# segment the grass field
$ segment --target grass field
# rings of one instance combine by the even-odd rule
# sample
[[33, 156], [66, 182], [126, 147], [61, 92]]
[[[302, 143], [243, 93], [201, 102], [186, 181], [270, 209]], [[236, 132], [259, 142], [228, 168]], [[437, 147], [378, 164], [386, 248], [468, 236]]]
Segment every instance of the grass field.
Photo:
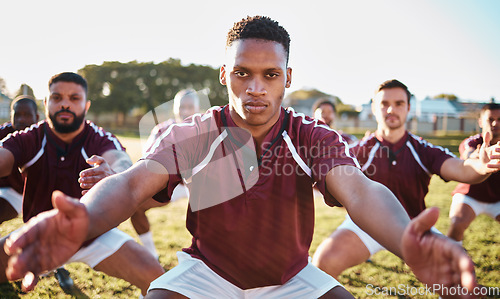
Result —
[[[139, 289], [124, 281], [110, 277], [95, 271], [82, 264], [75, 263], [67, 266], [76, 285], [82, 292], [76, 296], [71, 296], [64, 293], [58, 285], [52, 274], [42, 278], [35, 290], [27, 294], [22, 293], [18, 283], [8, 283], [0, 284], [0, 298], [130, 298], [139, 296]], [[372, 295], [374, 287], [390, 287], [400, 289], [399, 286], [410, 287], [423, 287], [400, 259], [387, 252], [380, 252], [373, 256], [371, 263], [365, 263], [345, 271], [338, 280], [357, 298], [386, 298], [386, 294], [378, 296]], [[473, 223], [465, 235], [464, 246], [476, 264], [476, 272], [480, 283], [493, 287], [500, 287], [500, 225], [488, 217], [479, 216]], [[166, 206], [148, 211], [148, 216], [151, 222], [156, 246], [160, 254], [160, 263], [168, 270], [177, 264], [175, 253], [182, 248], [190, 245], [190, 236], [185, 227], [185, 217], [187, 200], [181, 200]], [[321, 198], [316, 198], [316, 227], [310, 253], [312, 255], [320, 242], [330, 234], [344, 219], [345, 211], [340, 208], [330, 208], [323, 203]], [[427, 201], [427, 206], [438, 206], [442, 211], [436, 227], [445, 234], [449, 225], [448, 215], [451, 193], [456, 183], [452, 182], [446, 183], [436, 176], [432, 179]], [[140, 144], [136, 138], [120, 138], [135, 162], [140, 156]], [[4, 236], [21, 225], [22, 221], [18, 218], [0, 225], [0, 235]], [[129, 220], [118, 227], [136, 238]], [[395, 292], [391, 298], [437, 298], [437, 296], [404, 296]], [[442, 146], [457, 145], [457, 139], [444, 140]], [[439, 139], [434, 139], [433, 144], [439, 144]], [[373, 285], [369, 290], [366, 285]]]

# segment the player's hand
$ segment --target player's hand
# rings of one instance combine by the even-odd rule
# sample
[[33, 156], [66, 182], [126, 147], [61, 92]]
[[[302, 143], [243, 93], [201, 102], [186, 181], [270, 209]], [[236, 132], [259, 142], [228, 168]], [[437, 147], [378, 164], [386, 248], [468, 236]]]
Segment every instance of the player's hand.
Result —
[[490, 132], [483, 133], [483, 143], [479, 150], [479, 158], [483, 163], [486, 167], [485, 172], [486, 174], [495, 172], [500, 170], [500, 141], [496, 144], [490, 146], [491, 138], [492, 138]]
[[[474, 264], [463, 248], [457, 243], [447, 237], [430, 232], [430, 228], [435, 224], [439, 216], [439, 212], [437, 208], [428, 208], [410, 222], [403, 235], [402, 242], [403, 257], [405, 261], [419, 280], [439, 293], [446, 288], [454, 287], [457, 291], [459, 285], [462, 291], [464, 287], [472, 292], [474, 288], [478, 286], [475, 276], [474, 269]], [[463, 298], [474, 298], [470, 295], [464, 294]]]
[[86, 194], [88, 191], [90, 189], [101, 180], [105, 178], [114, 174], [116, 174], [109, 165], [104, 158], [96, 155], [91, 156], [86, 162], [93, 167], [80, 172], [80, 176], [78, 180], [82, 189], [85, 189], [82, 191], [82, 195]]
[[38, 276], [42, 273], [56, 268], [62, 265], [72, 256], [78, 251], [81, 245], [86, 240], [89, 223], [89, 219], [87, 211], [84, 205], [77, 200], [66, 195], [59, 191], [54, 191], [52, 198], [52, 202], [55, 209], [41, 213], [29, 221], [18, 231], [14, 233], [6, 240], [4, 248], [5, 252], [10, 256], [6, 271], [6, 275], [9, 280], [14, 280], [23, 279], [22, 284], [23, 291], [29, 291], [34, 288], [38, 280]]

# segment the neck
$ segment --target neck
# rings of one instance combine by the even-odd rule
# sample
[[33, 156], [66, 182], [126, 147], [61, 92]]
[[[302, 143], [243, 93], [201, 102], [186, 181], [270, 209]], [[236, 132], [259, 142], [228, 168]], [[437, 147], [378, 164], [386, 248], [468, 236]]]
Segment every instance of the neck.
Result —
[[69, 133], [60, 133], [55, 130], [52, 124], [49, 125], [49, 126], [51, 130], [59, 139], [68, 144], [72, 142], [75, 137], [83, 131], [84, 127], [84, 121], [79, 128], [79, 129], [73, 132]]
[[230, 108], [230, 115], [235, 124], [239, 127], [248, 130], [252, 136], [254, 140], [256, 147], [257, 154], [260, 155], [261, 150], [261, 146], [266, 136], [274, 125], [279, 119], [280, 113], [278, 113], [278, 117], [274, 120], [261, 125], [253, 125], [246, 122], [238, 115], [236, 111]]
[[405, 126], [401, 126], [401, 127], [396, 129], [392, 129], [384, 127], [378, 127], [377, 131], [377, 135], [381, 137], [385, 140], [393, 144], [397, 143], [402, 138], [403, 138], [406, 132], [406, 130]]

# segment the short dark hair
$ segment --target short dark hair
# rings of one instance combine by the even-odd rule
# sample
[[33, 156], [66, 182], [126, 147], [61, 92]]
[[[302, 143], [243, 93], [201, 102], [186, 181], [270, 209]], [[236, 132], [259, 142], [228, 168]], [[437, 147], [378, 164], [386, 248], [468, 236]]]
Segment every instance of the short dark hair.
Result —
[[35, 112], [36, 114], [38, 111], [38, 107], [35, 100], [36, 99], [29, 95], [20, 95], [13, 100], [10, 107], [12, 111], [13, 109], [14, 111], [14, 107], [17, 103], [22, 102], [27, 102], [31, 104], [32, 105]]
[[238, 22], [234, 23], [233, 27], [228, 32], [226, 43], [226, 47], [230, 47], [235, 41], [239, 40], [252, 38], [278, 42], [284, 47], [286, 54], [286, 61], [288, 62], [290, 46], [290, 37], [287, 31], [277, 22], [265, 16], [252, 16], [254, 17], [247, 16], [247, 17]]
[[481, 117], [485, 111], [490, 110], [500, 110], [500, 104], [498, 103], [488, 103], [483, 106], [480, 112]]
[[335, 104], [331, 101], [327, 99], [323, 98], [320, 98], [316, 100], [313, 105], [312, 108], [313, 113], [321, 106], [327, 104], [325, 105], [330, 105], [335, 113], [336, 113], [336, 108]]
[[54, 84], [58, 82], [72, 82], [82, 86], [84, 89], [86, 95], [87, 95], [88, 89], [88, 85], [86, 79], [81, 76], [78, 74], [71, 72], [64, 72], [53, 76], [49, 81], [48, 85], [49, 87]]
[[390, 79], [392, 80], [388, 80], [379, 85], [377, 89], [376, 88], [376, 93], [377, 93], [384, 89], [397, 88], [402, 88], [405, 92], [407, 95], [407, 100], [409, 105], [411, 97], [412, 96], [406, 85], [399, 81], [395, 79]]

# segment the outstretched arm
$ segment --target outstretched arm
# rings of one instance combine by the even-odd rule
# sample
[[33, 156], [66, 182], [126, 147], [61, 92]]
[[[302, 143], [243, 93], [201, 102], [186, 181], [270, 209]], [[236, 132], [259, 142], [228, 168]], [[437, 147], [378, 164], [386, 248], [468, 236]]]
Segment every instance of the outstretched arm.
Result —
[[354, 222], [370, 235], [383, 246], [395, 254], [403, 258], [410, 267], [419, 280], [425, 283], [449, 286], [459, 283], [470, 290], [476, 286], [473, 263], [461, 246], [450, 239], [430, 232], [430, 228], [437, 221], [438, 215], [437, 209], [431, 209], [422, 213], [411, 221], [406, 212], [393, 194], [385, 186], [370, 180], [356, 168], [349, 166], [338, 166], [331, 170], [326, 180], [328, 190], [339, 202], [343, 204]]
[[14, 159], [14, 155], [8, 150], [4, 148], [0, 148], [0, 177], [4, 177], [9, 175], [12, 171], [13, 166], [15, 161]]
[[477, 184], [487, 179], [490, 174], [500, 170], [500, 163], [498, 159], [500, 159], [500, 144], [496, 144], [489, 146], [491, 139], [490, 132], [483, 135], [484, 141], [480, 148], [477, 150], [477, 154], [471, 155], [468, 159], [464, 160], [456, 158], [448, 158], [442, 165], [440, 171], [443, 178], [447, 180], [451, 180], [471, 184]]
[[[36, 285], [36, 278], [40, 273], [53, 269], [67, 261], [80, 247], [85, 240], [96, 237], [114, 227], [131, 216], [137, 207], [165, 187], [168, 181], [168, 175], [164, 167], [156, 161], [148, 160], [139, 162], [125, 172], [108, 177], [97, 184], [79, 201], [66, 196], [59, 192], [55, 192], [52, 199], [55, 209], [42, 213], [32, 219], [17, 233], [10, 236], [4, 249], [11, 256], [6, 273], [9, 280], [23, 279], [23, 289], [30, 290]], [[66, 248], [63, 252], [60, 248]]]

